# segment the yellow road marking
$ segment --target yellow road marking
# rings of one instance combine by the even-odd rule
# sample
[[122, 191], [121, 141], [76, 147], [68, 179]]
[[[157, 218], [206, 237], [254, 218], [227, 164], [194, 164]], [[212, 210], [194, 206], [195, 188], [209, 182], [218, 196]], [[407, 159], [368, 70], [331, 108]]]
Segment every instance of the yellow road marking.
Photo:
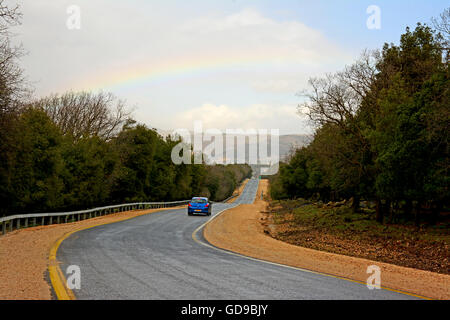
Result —
[[177, 210], [174, 208], [163, 208], [160, 210], [151, 212], [131, 217], [128, 217], [117, 221], [100, 223], [95, 225], [86, 227], [73, 231], [69, 232], [65, 234], [55, 242], [50, 251], [49, 256], [49, 264], [48, 269], [51, 283], [56, 295], [58, 300], [76, 300], [76, 296], [71, 289], [67, 287], [67, 281], [62, 271], [56, 258], [58, 248], [63, 241], [73, 234], [77, 232], [85, 230], [104, 225], [116, 223], [128, 220], [135, 218], [153, 213], [169, 210]]
[[[250, 260], [260, 262], [277, 266], [296, 270], [315, 274], [330, 277], [348, 281], [360, 284], [367, 285], [365, 282], [361, 281], [325, 273], [307, 269], [286, 265], [270, 261], [252, 257], [248, 256], [235, 252], [223, 249], [217, 247], [199, 240], [197, 237], [197, 233], [209, 223], [225, 211], [231, 209], [231, 208], [220, 211], [210, 219], [196, 229], [192, 234], [192, 239], [199, 244], [216, 250], [222, 252]], [[423, 296], [403, 291], [390, 288], [383, 286], [373, 286], [376, 288], [380, 287], [382, 289], [394, 292], [411, 296], [422, 299], [429, 300], [433, 300], [433, 299]]]

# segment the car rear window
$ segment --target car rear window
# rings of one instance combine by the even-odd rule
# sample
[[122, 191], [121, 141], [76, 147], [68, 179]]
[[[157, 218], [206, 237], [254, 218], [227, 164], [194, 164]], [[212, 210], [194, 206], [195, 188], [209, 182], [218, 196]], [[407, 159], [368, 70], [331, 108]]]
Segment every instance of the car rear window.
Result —
[[208, 201], [205, 199], [193, 199], [192, 198], [191, 203], [205, 203]]

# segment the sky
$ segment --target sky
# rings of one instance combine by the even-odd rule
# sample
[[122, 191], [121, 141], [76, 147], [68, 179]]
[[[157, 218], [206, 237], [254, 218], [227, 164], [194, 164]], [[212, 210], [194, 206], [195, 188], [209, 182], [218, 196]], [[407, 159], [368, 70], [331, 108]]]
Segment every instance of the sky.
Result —
[[[303, 99], [298, 93], [308, 89], [308, 79], [340, 70], [357, 59], [363, 49], [380, 49], [385, 42], [397, 43], [406, 26], [414, 27], [418, 21], [428, 23], [448, 6], [448, 1], [434, 0], [430, 1], [322, 0], [309, 1], [297, 0], [103, 0], [25, 0], [19, 2], [23, 14], [22, 25], [13, 28], [15, 42], [22, 44], [28, 54], [20, 60], [26, 76], [35, 89], [35, 96], [40, 97], [54, 93], [83, 90], [112, 92], [132, 109], [134, 119], [151, 127], [166, 130], [185, 128], [192, 129], [194, 120], [202, 120], [204, 128], [231, 129], [280, 129], [280, 134], [297, 134], [312, 133], [312, 128], [305, 116], [298, 115], [297, 106]], [[368, 28], [367, 21], [375, 12], [366, 10], [373, 4], [379, 8], [379, 29]]]

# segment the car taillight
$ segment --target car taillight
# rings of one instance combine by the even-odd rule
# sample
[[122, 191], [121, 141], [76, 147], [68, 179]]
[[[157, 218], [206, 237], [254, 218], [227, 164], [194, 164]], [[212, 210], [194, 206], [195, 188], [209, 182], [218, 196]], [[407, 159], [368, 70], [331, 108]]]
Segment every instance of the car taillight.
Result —
[[209, 203], [208, 202], [205, 206], [205, 207], [209, 207]]
[[192, 207], [191, 203], [188, 203], [188, 206], [191, 207]]

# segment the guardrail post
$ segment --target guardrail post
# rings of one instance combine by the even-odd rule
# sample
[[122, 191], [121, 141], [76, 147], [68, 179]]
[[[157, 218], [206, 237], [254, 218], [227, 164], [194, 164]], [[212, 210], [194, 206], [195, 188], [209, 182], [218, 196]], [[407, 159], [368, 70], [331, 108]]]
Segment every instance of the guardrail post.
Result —
[[10, 220], [9, 223], [9, 229], [11, 233], [13, 230], [13, 220]]
[[33, 226], [36, 226], [37, 224], [37, 219], [35, 216], [33, 219]]
[[6, 233], [6, 221], [2, 222], [2, 234], [5, 235]]
[[50, 215], [49, 224], [50, 225], [52, 225], [53, 219], [52, 215], [51, 217]]
[[25, 218], [25, 228], [28, 228], [28, 218], [29, 217]]
[[44, 226], [45, 224], [45, 217], [42, 217], [41, 221], [41, 225]]
[[20, 218], [18, 218], [17, 221], [17, 230], [20, 229]]

